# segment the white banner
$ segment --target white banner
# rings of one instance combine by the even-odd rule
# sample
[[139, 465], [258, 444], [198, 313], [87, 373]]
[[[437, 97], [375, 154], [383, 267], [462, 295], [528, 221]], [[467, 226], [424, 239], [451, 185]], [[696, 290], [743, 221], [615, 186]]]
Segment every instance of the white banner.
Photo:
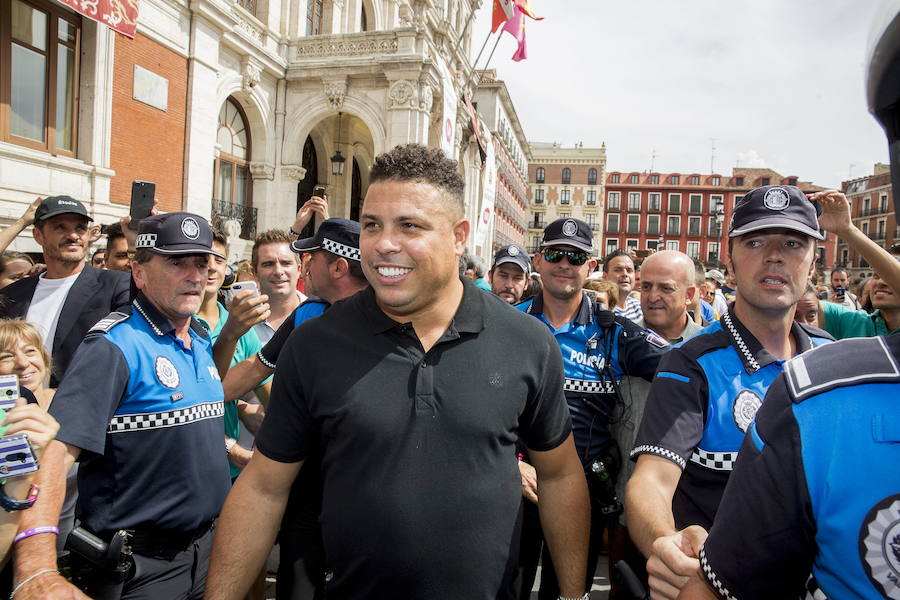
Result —
[[445, 62], [439, 59], [437, 62], [437, 68], [441, 76], [442, 84], [443, 107], [441, 125], [441, 149], [448, 158], [455, 160], [457, 159], [455, 148], [456, 119], [458, 102], [458, 96], [454, 87], [454, 80]]
[[497, 173], [494, 144], [491, 132], [479, 117], [479, 123], [482, 139], [485, 145], [486, 155], [482, 176], [482, 201], [475, 242], [476, 246], [484, 246], [485, 240], [490, 241], [488, 237], [494, 222], [494, 213], [497, 185]]

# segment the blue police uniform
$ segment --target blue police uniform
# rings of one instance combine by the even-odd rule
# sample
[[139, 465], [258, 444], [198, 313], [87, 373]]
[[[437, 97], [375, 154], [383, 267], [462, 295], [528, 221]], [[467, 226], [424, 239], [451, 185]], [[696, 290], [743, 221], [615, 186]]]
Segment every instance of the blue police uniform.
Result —
[[[79, 348], [65, 380], [56, 395], [50, 411], [60, 424], [59, 440], [81, 449], [78, 477], [79, 499], [76, 514], [85, 528], [105, 539], [119, 529], [135, 530], [135, 561], [147, 536], [154, 537], [152, 555], [166, 550], [169, 557], [202, 539], [211, 546], [211, 529], [230, 487], [229, 471], [223, 445], [223, 394], [206, 329], [194, 318], [190, 325], [191, 348], [174, 335], [174, 327], [142, 293], [136, 296], [129, 311], [112, 313], [92, 328]], [[200, 590], [205, 576], [206, 564], [197, 566]], [[165, 548], [168, 539], [175, 547]]]
[[328, 307], [328, 303], [316, 297], [310, 297], [296, 308], [285, 320], [269, 341], [256, 353], [257, 359], [268, 368], [275, 369], [278, 357], [292, 331], [298, 326], [307, 320], [323, 314]]
[[[720, 319], [689, 340], [677, 345], [660, 363], [631, 455], [632, 460], [645, 453], [659, 456], [677, 464], [683, 471], [673, 499], [673, 513], [678, 529], [691, 525], [711, 526], [722, 494], [737, 457], [746, 430], [758, 410], [769, 387], [782, 370], [784, 362], [773, 357], [735, 316], [732, 305]], [[791, 332], [799, 354], [833, 339], [826, 332], [793, 321]]]
[[722, 597], [729, 598], [900, 598], [900, 366], [900, 336], [850, 339], [816, 349], [790, 361], [771, 388], [754, 422], [750, 427], [712, 529], [699, 558], [707, 581]]

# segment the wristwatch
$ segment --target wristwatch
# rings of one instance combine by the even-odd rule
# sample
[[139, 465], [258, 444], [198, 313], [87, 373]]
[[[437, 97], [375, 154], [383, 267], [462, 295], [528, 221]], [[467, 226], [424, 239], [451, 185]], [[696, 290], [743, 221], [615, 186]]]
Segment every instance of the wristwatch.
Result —
[[39, 487], [33, 484], [29, 488], [29, 493], [25, 500], [17, 500], [6, 495], [4, 486], [0, 484], [0, 505], [6, 512], [24, 510], [32, 507], [38, 497]]
[[590, 593], [586, 592], [584, 595], [576, 598], [570, 598], [562, 596], [558, 596], [558, 600], [590, 600]]
[[231, 450], [237, 442], [237, 440], [233, 438], [226, 438], [225, 441], [225, 448], [226, 456], [230, 455]]

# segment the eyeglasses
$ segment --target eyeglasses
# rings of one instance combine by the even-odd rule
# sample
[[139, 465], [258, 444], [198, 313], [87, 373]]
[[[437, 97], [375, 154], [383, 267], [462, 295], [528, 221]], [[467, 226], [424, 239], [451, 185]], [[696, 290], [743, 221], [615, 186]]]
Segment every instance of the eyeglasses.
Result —
[[586, 263], [589, 257], [588, 252], [573, 250], [566, 250], [550, 247], [543, 250], [543, 258], [550, 263], [557, 263], [561, 261], [563, 257], [567, 258], [569, 263], [573, 266], [580, 266]]

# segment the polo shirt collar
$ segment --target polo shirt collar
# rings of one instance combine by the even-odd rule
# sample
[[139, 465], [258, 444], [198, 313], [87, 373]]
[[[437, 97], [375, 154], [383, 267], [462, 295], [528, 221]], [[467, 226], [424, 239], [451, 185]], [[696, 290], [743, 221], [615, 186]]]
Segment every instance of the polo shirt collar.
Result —
[[[766, 350], [762, 345], [734, 314], [734, 302], [728, 304], [728, 310], [721, 316], [722, 329], [729, 335], [747, 373], [751, 375], [757, 371], [779, 360]], [[792, 321], [790, 334], [795, 340], [797, 347], [797, 355], [812, 348], [812, 343], [810, 337], [796, 321]]]
[[[573, 322], [578, 326], [586, 325], [592, 323], [593, 317], [593, 303], [586, 291], [582, 291], [582, 300]], [[543, 294], [541, 293], [533, 297], [532, 301], [526, 312], [532, 315], [538, 315], [543, 314]]]
[[[484, 312], [485, 292], [476, 287], [468, 278], [463, 277], [461, 280], [463, 284], [463, 297], [447, 331], [455, 331], [461, 333], [476, 333], [484, 329]], [[398, 327], [402, 328], [409, 327], [410, 323], [400, 323], [394, 320], [384, 313], [377, 304], [374, 288], [370, 286], [361, 293], [362, 309], [366, 316], [366, 323], [372, 335], [377, 335]]]
[[[175, 327], [155, 306], [142, 292], [138, 292], [132, 303], [134, 308], [148, 323], [151, 329], [157, 336], [161, 337], [175, 331]], [[194, 333], [203, 338], [209, 338], [209, 333], [196, 317], [191, 317], [190, 328]]]

